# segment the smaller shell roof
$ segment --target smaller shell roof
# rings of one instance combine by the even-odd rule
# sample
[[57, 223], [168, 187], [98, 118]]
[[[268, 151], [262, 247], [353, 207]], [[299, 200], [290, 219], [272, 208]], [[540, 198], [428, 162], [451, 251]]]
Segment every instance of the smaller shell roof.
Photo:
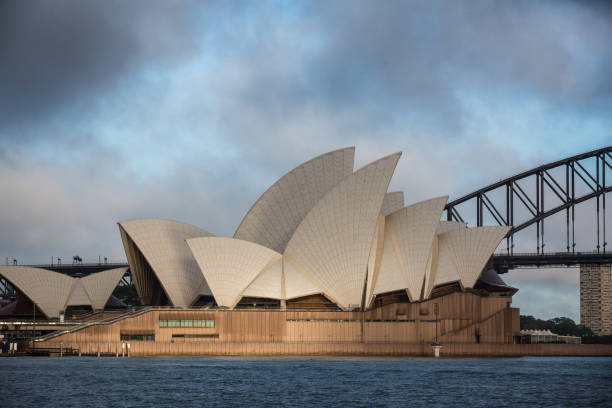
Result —
[[[94, 309], [102, 309], [110, 297], [112, 292], [123, 275], [127, 268], [119, 268], [96, 273], [83, 278], [75, 278], [56, 272], [40, 268], [21, 266], [0, 266], [0, 274], [23, 293], [49, 318], [57, 318], [68, 305], [88, 305]], [[87, 278], [97, 280], [102, 285], [90, 286], [85, 283]], [[103, 299], [102, 305], [91, 300], [93, 299]]]

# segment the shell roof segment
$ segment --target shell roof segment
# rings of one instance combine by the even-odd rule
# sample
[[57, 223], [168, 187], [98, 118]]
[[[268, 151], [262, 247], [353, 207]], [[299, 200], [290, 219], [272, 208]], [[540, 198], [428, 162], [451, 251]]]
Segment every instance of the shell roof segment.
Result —
[[271, 267], [282, 257], [280, 253], [258, 244], [233, 238], [213, 237], [200, 237], [186, 240], [188, 246], [192, 252], [203, 275], [207, 281], [218, 306], [232, 308], [238, 303], [244, 291], [258, 276], [261, 272]]
[[347, 177], [330, 190], [311, 210], [303, 219], [288, 244], [284, 255], [286, 259], [320, 287], [326, 296], [333, 300], [342, 308], [347, 309], [361, 305], [369, 254], [383, 200], [401, 153], [396, 153], [373, 162]]
[[234, 234], [234, 238], [240, 239], [260, 244], [281, 253], [285, 250], [286, 246], [299, 224], [316, 203], [335, 185], [353, 172], [355, 147], [349, 147], [330, 152], [319, 156], [298, 166], [286, 174], [268, 189], [255, 203], [247, 213]]
[[399, 191], [397, 192], [389, 192], [386, 194], [382, 204], [381, 213], [384, 217], [404, 207], [404, 192]]
[[283, 256], [283, 271], [285, 278], [285, 293], [284, 298], [288, 300], [321, 293], [324, 291], [311, 280], [309, 279], [289, 262]]
[[391, 291], [406, 289], [411, 301], [419, 300], [421, 296], [422, 286], [426, 278], [433, 243], [441, 215], [448, 197], [443, 196], [414, 204], [403, 208], [385, 217], [385, 236], [381, 265], [376, 284], [375, 293], [379, 294]]
[[99, 310], [103, 309], [115, 288], [127, 271], [127, 267], [121, 267], [100, 272], [86, 276], [80, 279], [80, 281], [89, 295], [94, 310]]
[[436, 231], [448, 196], [423, 201], [401, 209], [388, 216], [385, 228], [391, 230], [400, 263], [403, 267], [408, 285], [407, 289], [410, 299], [414, 301], [420, 299], [421, 291], [425, 277], [427, 264]]
[[440, 235], [442, 244], [450, 255], [452, 262], [456, 269], [463, 287], [472, 288], [483, 270], [488, 260], [511, 227], [501, 226], [483, 226], [485, 227], [462, 228]]
[[173, 305], [179, 307], [187, 307], [193, 304], [200, 295], [211, 295], [210, 290], [189, 248], [184, 240], [188, 238], [213, 236], [212, 234], [200, 228], [175, 221], [159, 219], [136, 219], [119, 223], [150, 265]]
[[70, 294], [75, 279], [63, 274], [39, 268], [20, 266], [2, 266], [0, 269], [0, 274], [21, 291], [49, 318], [58, 317], [60, 313], [64, 308]]
[[[23, 293], [49, 318], [56, 318], [69, 306], [90, 306], [95, 310], [103, 309], [120, 279], [124, 275], [127, 268], [119, 268], [91, 274], [83, 278], [74, 278], [64, 274], [40, 268], [21, 266], [0, 266], [0, 274]], [[91, 282], [99, 283], [93, 286]]]
[[277, 299], [283, 299], [281, 284], [282, 284], [282, 259], [279, 259], [270, 267], [260, 272], [249, 286], [243, 291], [243, 296]]

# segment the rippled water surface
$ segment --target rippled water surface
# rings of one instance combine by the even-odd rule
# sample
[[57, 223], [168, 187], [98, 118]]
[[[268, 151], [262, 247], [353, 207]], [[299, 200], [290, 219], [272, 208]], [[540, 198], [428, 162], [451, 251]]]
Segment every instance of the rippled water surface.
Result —
[[23, 358], [0, 358], [0, 407], [82, 407], [229, 406], [233, 407], [276, 406], [300, 407], [305, 406], [358, 406], [362, 407], [393, 406], [428, 407], [432, 406], [541, 407], [573, 406], [580, 407], [612, 406], [612, 358], [527, 358], [505, 359], [294, 359], [194, 358], [188, 359], [166, 358]]

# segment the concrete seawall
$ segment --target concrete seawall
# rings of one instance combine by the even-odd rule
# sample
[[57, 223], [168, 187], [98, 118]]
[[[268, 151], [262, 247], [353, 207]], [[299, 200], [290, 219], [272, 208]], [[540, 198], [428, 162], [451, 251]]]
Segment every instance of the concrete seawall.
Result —
[[[130, 357], [183, 356], [347, 356], [400, 356], [433, 357], [433, 349], [429, 344], [385, 343], [310, 343], [260, 342], [239, 343], [231, 342], [190, 342], [182, 343], [160, 342], [130, 342]], [[612, 356], [612, 345], [537, 344], [442, 344], [441, 357], [509, 357], [532, 356]], [[97, 355], [98, 349], [102, 355], [114, 355], [116, 350], [127, 355], [127, 343], [94, 343], [61, 344], [62, 347], [78, 350], [84, 355]], [[61, 346], [56, 342], [37, 342], [36, 348], [57, 348]], [[122, 344], [126, 347], [122, 350]]]

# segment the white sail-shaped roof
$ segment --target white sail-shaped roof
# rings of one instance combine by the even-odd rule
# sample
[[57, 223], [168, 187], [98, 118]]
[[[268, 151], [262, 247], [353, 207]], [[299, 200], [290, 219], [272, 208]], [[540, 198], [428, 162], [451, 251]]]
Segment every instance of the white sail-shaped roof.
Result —
[[[450, 261], [447, 248], [441, 249], [439, 243], [439, 236], [446, 233], [454, 230], [467, 228], [467, 223], [463, 222], [447, 221], [440, 221], [437, 229], [436, 236], [433, 241], [432, 250], [428, 262], [428, 273], [426, 277], [424, 297], [426, 300], [431, 294], [433, 288], [437, 285], [459, 281], [458, 273]], [[440, 270], [440, 276], [437, 275]]]
[[487, 262], [501, 241], [510, 229], [510, 227], [502, 226], [486, 226], [482, 227], [466, 228], [459, 229], [440, 235], [440, 244], [448, 251], [451, 261], [455, 267], [460, 279], [462, 286], [466, 288], [472, 288], [476, 282]]
[[91, 305], [92, 302], [88, 294], [79, 279], [73, 279], [73, 285], [71, 291], [63, 309], [67, 308], [69, 306], [78, 306]]
[[[120, 222], [119, 225], [124, 231], [147, 261], [163, 288], [172, 304], [178, 307], [190, 307], [202, 295], [210, 295], [211, 293], [205, 280], [200, 271], [194, 258], [185, 241], [188, 238], [213, 236], [209, 232], [197, 227], [175, 221], [158, 219], [139, 219]], [[134, 257], [127, 256], [134, 279], [145, 279], [144, 272], [140, 271], [143, 266], [134, 261]]]
[[316, 203], [335, 185], [353, 172], [354, 162], [354, 146], [330, 152], [317, 157], [295, 168], [281, 178], [260, 197], [247, 213], [234, 234], [235, 238], [260, 244], [278, 252], [283, 253], [289, 241], [299, 224]]
[[[20, 266], [0, 266], [0, 274], [15, 287], [22, 292], [49, 318], [56, 318], [69, 306], [90, 306], [95, 310], [103, 309], [117, 284], [125, 272], [126, 268], [121, 268], [95, 273], [83, 278], [73, 278], [64, 274], [40, 268]], [[90, 285], [95, 281], [99, 283], [95, 285]], [[117, 278], [120, 269], [122, 274]]]
[[405, 270], [400, 263], [400, 258], [396, 255], [399, 251], [394, 235], [391, 229], [387, 227], [388, 218], [385, 224], [383, 245], [379, 270], [374, 282], [374, 294], [378, 294], [401, 290], [406, 290], [408, 283]]
[[399, 191], [397, 192], [390, 192], [386, 194], [382, 204], [381, 213], [384, 217], [404, 207], [404, 192]]
[[279, 259], [269, 268], [259, 273], [253, 281], [244, 291], [242, 295], [244, 296], [277, 299], [282, 299], [281, 280], [282, 282], [282, 259]]
[[[387, 216], [385, 226], [385, 239], [380, 271], [377, 281], [376, 294], [397, 290], [406, 289], [409, 297], [413, 302], [420, 299], [423, 285], [426, 279], [427, 267], [435, 235], [443, 209], [448, 197], [444, 196], [417, 203], [403, 208]], [[405, 283], [405, 287], [395, 287], [403, 282]], [[398, 272], [403, 275], [403, 279], [397, 276]]]
[[429, 298], [432, 288], [433, 290], [439, 259], [439, 243], [437, 235], [433, 237], [432, 244], [427, 263], [424, 283], [423, 286], [423, 292], [422, 300]]
[[444, 221], [440, 221], [437, 231], [437, 235], [443, 234], [450, 231], [457, 230], [455, 229], [467, 228], [467, 224], [466, 222]]
[[454, 282], [459, 282], [461, 278], [458, 270], [452, 259], [452, 254], [449, 245], [450, 241], [457, 238], [452, 235], [447, 235], [451, 232], [437, 235], [438, 247], [438, 259], [434, 277], [432, 287], [428, 288], [430, 293], [432, 289], [436, 286]]
[[283, 273], [284, 271], [285, 294], [284, 298], [288, 300], [321, 293], [324, 291], [309, 279], [301, 272], [294, 267], [283, 257], [284, 268]]
[[281, 258], [281, 254], [259, 244], [233, 238], [210, 237], [186, 239], [187, 244], [192, 252], [202, 273], [206, 279], [218, 306], [232, 308], [238, 303], [243, 292], [261, 272], [269, 268]]
[[374, 290], [378, 275], [384, 247], [384, 234], [385, 218], [383, 215], [379, 215], [376, 229], [370, 250], [368, 261], [368, 266], [366, 288], [366, 292], [365, 307], [369, 307], [371, 302], [374, 298]]
[[369, 307], [371, 302], [374, 298], [374, 294], [375, 284], [377, 280], [381, 262], [384, 242], [384, 236], [385, 216], [390, 214], [404, 207], [404, 193], [400, 191], [398, 192], [390, 192], [385, 195], [378, 221], [376, 230], [370, 251], [368, 263], [368, 271], [366, 287], [366, 297], [365, 306]]
[[59, 317], [60, 311], [64, 310], [64, 306], [67, 300], [73, 285], [74, 279], [66, 275], [43, 269], [21, 266], [0, 266], [0, 274], [8, 281], [27, 296], [48, 318], [54, 318]]
[[105, 306], [117, 285], [128, 269], [126, 267], [122, 267], [91, 274], [80, 279], [81, 283], [87, 292], [91, 300], [92, 308], [95, 310], [102, 310]]
[[324, 294], [342, 308], [357, 307], [361, 305], [367, 269], [368, 257], [385, 193], [401, 153], [396, 153], [369, 164], [343, 180], [335, 186], [313, 207], [300, 224], [288, 244], [284, 255], [288, 261], [323, 289]]

